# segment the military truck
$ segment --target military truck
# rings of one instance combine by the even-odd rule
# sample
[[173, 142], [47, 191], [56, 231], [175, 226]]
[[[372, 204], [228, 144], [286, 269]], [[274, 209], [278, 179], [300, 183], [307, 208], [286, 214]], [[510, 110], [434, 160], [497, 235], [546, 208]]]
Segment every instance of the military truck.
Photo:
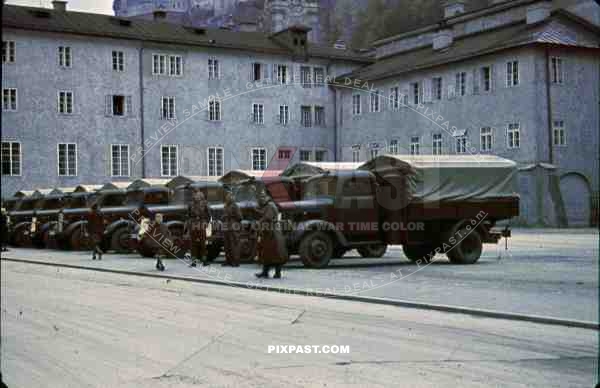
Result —
[[50, 238], [50, 233], [62, 208], [66, 205], [69, 195], [57, 189], [44, 196], [39, 205], [39, 209], [35, 210], [34, 220], [32, 220], [32, 224], [30, 237], [32, 242], [32, 245], [37, 248], [45, 248]]
[[22, 199], [19, 203], [18, 209], [8, 212], [7, 214], [10, 219], [11, 226], [10, 244], [18, 247], [31, 247], [33, 243], [30, 233], [34, 232], [37, 224], [35, 218], [36, 211], [41, 209], [44, 196], [39, 192], [37, 191]]
[[[167, 205], [161, 204], [151, 204], [145, 205], [142, 211], [145, 218], [144, 222], [149, 224], [158, 213], [162, 214], [163, 220], [167, 225], [176, 245], [179, 249], [175, 255], [182, 258], [192, 245], [188, 235], [184, 235], [184, 229], [188, 214], [188, 206], [191, 201], [193, 190], [201, 190], [207, 200], [212, 219], [209, 235], [207, 239], [207, 258], [211, 261], [218, 257], [223, 247], [223, 236], [221, 232], [220, 223], [222, 212], [222, 205], [224, 201], [224, 189], [222, 183], [211, 181], [201, 181], [180, 186], [175, 189], [173, 201]], [[154, 242], [152, 234], [141, 230], [138, 237], [139, 241], [137, 248], [138, 252], [145, 257], [152, 257], [156, 254], [157, 248]]]
[[445, 254], [453, 264], [474, 264], [481, 256], [483, 243], [497, 243], [500, 238], [511, 236], [508, 227], [501, 231], [494, 228], [498, 221], [511, 219], [519, 214], [519, 198], [516, 192], [516, 164], [512, 161], [492, 156], [465, 157], [457, 156], [412, 156], [384, 155], [367, 162], [356, 171], [341, 171], [321, 174], [310, 178], [304, 184], [302, 200], [280, 204], [285, 224], [289, 225], [287, 239], [289, 253], [298, 253], [306, 267], [326, 268], [331, 258], [340, 257], [348, 250], [356, 248], [363, 257], [382, 256], [388, 245], [402, 245], [405, 256], [413, 262], [428, 262], [437, 254]]

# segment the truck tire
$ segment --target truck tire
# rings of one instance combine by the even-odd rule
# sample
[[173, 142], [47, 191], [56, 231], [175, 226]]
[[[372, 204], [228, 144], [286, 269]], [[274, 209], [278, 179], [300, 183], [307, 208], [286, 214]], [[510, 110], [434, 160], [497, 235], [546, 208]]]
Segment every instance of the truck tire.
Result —
[[387, 245], [383, 244], [375, 244], [371, 245], [363, 246], [357, 249], [358, 253], [364, 258], [380, 258], [384, 256], [387, 250]]
[[331, 237], [323, 232], [316, 231], [310, 233], [302, 239], [299, 248], [300, 257], [304, 265], [309, 268], [326, 268], [333, 255], [333, 243]]
[[332, 258], [343, 258], [343, 257], [348, 251], [347, 249], [340, 245], [333, 250], [333, 253]]
[[458, 235], [463, 236], [446, 254], [451, 263], [464, 265], [471, 264], [475, 264], [481, 256], [483, 245], [480, 233], [475, 228], [469, 231], [464, 228], [461, 228]]
[[220, 254], [222, 249], [221, 244], [216, 243], [212, 243], [214, 244], [207, 245], [207, 258], [208, 262], [212, 262], [217, 258], [218, 258]]
[[71, 250], [80, 251], [92, 250], [93, 246], [91, 235], [89, 233], [85, 233], [82, 225], [79, 225], [74, 229], [69, 237], [69, 245]]
[[420, 262], [425, 264], [429, 263], [430, 259], [430, 255], [434, 248], [428, 244], [406, 244], [402, 246], [404, 255], [412, 262], [415, 263]]
[[127, 226], [122, 226], [114, 230], [110, 238], [110, 249], [117, 253], [129, 253], [130, 249], [127, 241], [129, 240], [131, 233]]

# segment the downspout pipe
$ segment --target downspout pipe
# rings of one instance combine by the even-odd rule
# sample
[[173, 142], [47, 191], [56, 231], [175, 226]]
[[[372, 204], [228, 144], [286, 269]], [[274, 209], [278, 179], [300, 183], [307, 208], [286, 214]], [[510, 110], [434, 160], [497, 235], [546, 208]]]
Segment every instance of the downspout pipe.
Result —
[[550, 51], [547, 45], [545, 48], [545, 83], [546, 93], [547, 115], [547, 122], [548, 144], [548, 164], [554, 164], [553, 143], [553, 114], [551, 92], [551, 84], [550, 61]]
[[141, 178], [146, 178], [145, 157], [145, 131], [144, 124], [145, 126], [144, 115], [144, 94], [143, 75], [144, 77], [143, 68], [143, 56], [144, 50], [143, 43], [142, 41], [139, 53], [139, 80], [140, 102], [140, 142], [141, 156], [142, 154], [141, 165]]

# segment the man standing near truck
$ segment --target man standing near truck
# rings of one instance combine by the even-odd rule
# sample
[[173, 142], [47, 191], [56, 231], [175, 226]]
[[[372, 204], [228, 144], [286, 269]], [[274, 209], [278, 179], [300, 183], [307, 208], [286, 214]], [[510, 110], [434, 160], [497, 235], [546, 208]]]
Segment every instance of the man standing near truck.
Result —
[[98, 210], [98, 204], [94, 203], [91, 208], [91, 213], [88, 217], [88, 230], [90, 234], [92, 241], [93, 247], [93, 251], [92, 260], [96, 260], [98, 254], [98, 260], [102, 260], [102, 256], [103, 252], [100, 246], [102, 241], [104, 230], [104, 220], [102, 215]]
[[259, 278], [269, 278], [270, 267], [275, 267], [275, 273], [273, 278], [277, 279], [281, 278], [281, 274], [282, 266], [287, 262], [288, 256], [284, 237], [278, 227], [279, 211], [276, 204], [272, 200], [264, 191], [258, 194], [258, 203], [259, 207], [257, 211], [260, 215], [258, 222], [259, 233], [258, 238], [258, 253], [259, 261], [263, 266], [262, 272], [255, 274]]
[[236, 203], [231, 192], [227, 191], [225, 194], [224, 212], [223, 221], [224, 233], [225, 261], [222, 266], [227, 266], [238, 267], [240, 258], [239, 236], [241, 227], [242, 215], [238, 205]]
[[210, 217], [207, 202], [203, 194], [200, 190], [197, 189], [192, 192], [192, 201], [188, 208], [189, 218], [186, 224], [186, 228], [191, 240], [191, 247], [192, 261], [190, 264], [191, 267], [196, 267], [198, 258], [203, 263], [203, 267], [209, 265], [207, 260], [206, 235], [206, 229], [210, 220]]

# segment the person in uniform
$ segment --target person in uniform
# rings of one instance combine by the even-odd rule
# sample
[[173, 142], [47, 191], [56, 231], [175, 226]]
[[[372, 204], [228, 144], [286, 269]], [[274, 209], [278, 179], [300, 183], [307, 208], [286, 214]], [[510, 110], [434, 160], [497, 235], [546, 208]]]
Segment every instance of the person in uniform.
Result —
[[242, 215], [238, 205], [234, 200], [232, 193], [228, 191], [225, 195], [224, 210], [223, 220], [224, 234], [225, 260], [223, 266], [239, 267], [240, 253], [239, 238], [241, 227]]
[[282, 266], [288, 261], [288, 254], [284, 236], [278, 226], [279, 211], [276, 205], [268, 195], [264, 192], [260, 192], [258, 196], [258, 203], [259, 207], [257, 210], [260, 215], [258, 222], [258, 255], [259, 261], [263, 266], [262, 272], [255, 274], [259, 278], [268, 278], [271, 267], [275, 267], [275, 271], [274, 278], [278, 279], [281, 278], [281, 272]]
[[206, 229], [210, 220], [208, 205], [203, 193], [197, 188], [192, 194], [192, 201], [188, 208], [189, 216], [188, 220], [186, 223], [186, 228], [191, 240], [191, 248], [192, 260], [190, 264], [191, 267], [196, 267], [198, 258], [203, 263], [203, 267], [209, 265], [207, 260], [206, 235]]
[[152, 236], [157, 236], [153, 240], [157, 247], [156, 258], [156, 269], [160, 271], [165, 271], [165, 266], [161, 259], [161, 256], [168, 256], [170, 253], [168, 249], [163, 244], [164, 241], [167, 240], [173, 241], [172, 237], [167, 225], [163, 221], [163, 217], [161, 213], [157, 213], [153, 223], [149, 229], [152, 231]]
[[3, 206], [1, 210], [0, 223], [0, 229], [1, 227], [0, 234], [0, 248], [2, 252], [4, 252], [8, 250], [6, 247], [8, 243], [9, 230], [8, 221], [8, 217], [6, 209]]
[[102, 214], [98, 210], [98, 204], [94, 203], [91, 208], [91, 212], [88, 218], [88, 231], [92, 240], [93, 248], [93, 252], [92, 259], [96, 260], [98, 254], [98, 260], [102, 260], [102, 256], [103, 252], [101, 246], [102, 241], [104, 232], [104, 220]]

